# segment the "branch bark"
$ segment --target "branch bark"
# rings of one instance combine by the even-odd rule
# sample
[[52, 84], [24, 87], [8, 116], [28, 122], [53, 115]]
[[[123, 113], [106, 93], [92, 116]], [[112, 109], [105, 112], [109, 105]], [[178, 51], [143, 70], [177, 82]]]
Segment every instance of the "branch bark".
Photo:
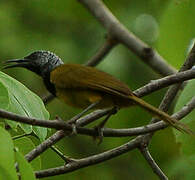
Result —
[[[178, 73], [158, 80], [156, 80], [141, 88], [133, 92], [139, 97], [142, 96], [161, 88], [171, 84], [172, 83], [178, 82], [191, 78], [189, 79], [194, 78], [195, 74], [195, 69], [192, 69], [187, 71]], [[62, 121], [56, 120], [49, 120], [49, 121], [26, 117], [22, 116], [9, 112], [0, 109], [0, 117], [1, 117], [5, 118], [24, 123], [28, 124], [35, 125], [52, 128], [58, 129], [62, 129], [68, 131], [72, 131], [72, 126], [69, 124]], [[78, 119], [78, 124], [79, 126], [83, 126], [105, 115], [110, 111], [108, 110], [100, 110], [90, 114], [79, 120]], [[97, 135], [97, 131], [95, 134], [93, 129], [85, 128], [78, 127], [77, 129], [78, 133], [92, 135]]]
[[106, 39], [105, 43], [103, 45], [97, 52], [85, 65], [90, 66], [95, 66], [103, 60], [104, 57], [105, 59], [105, 57], [118, 43], [118, 41], [109, 36]]
[[35, 172], [36, 178], [40, 178], [53, 176], [66, 173], [69, 172], [75, 171], [75, 170], [83, 168], [88, 166], [97, 164], [108, 160], [130, 151], [130, 150], [134, 149], [139, 146], [140, 140], [138, 139], [134, 140], [133, 140], [125, 144], [111, 150], [106, 151], [102, 153], [85, 158], [74, 161], [67, 164], [67, 165], [54, 168], [46, 169], [48, 170], [37, 171]]
[[143, 156], [146, 160], [152, 169], [155, 174], [160, 178], [158, 179], [164, 180], [168, 180], [168, 178], [163, 172], [154, 160], [151, 155], [147, 147], [140, 147], [139, 149]]
[[[159, 109], [166, 112], [169, 108], [171, 104], [176, 96], [182, 85], [182, 82], [179, 83], [174, 85], [168, 89], [159, 107]], [[192, 68], [195, 63], [195, 42], [189, 54], [184, 63], [180, 69], [179, 72], [183, 72], [189, 69], [194, 69]], [[153, 133], [150, 133], [142, 136], [143, 140], [143, 143], [148, 144], [151, 139], [153, 135]], [[154, 123], [158, 121], [158, 119], [154, 118], [153, 117], [150, 123]]]
[[[136, 148], [140, 148], [140, 145], [144, 145], [142, 143], [142, 137], [139, 136], [133, 140], [121, 146], [105, 152], [97, 155], [92, 156], [78, 160], [72, 162], [64, 166], [57, 167], [35, 172], [37, 178], [41, 178], [46, 177], [53, 176], [70, 172], [74, 171], [78, 169], [82, 168], [102, 162], [118, 156], [120, 155]], [[192, 111], [195, 107], [195, 97], [185, 106], [187, 107], [183, 107], [182, 110], [177, 113], [173, 115], [173, 117], [177, 117], [178, 119], [185, 116], [186, 115]], [[158, 122], [159, 126], [162, 126], [163, 128], [167, 126], [164, 122]], [[157, 175], [160, 173], [160, 169], [157, 168], [159, 167], [154, 167]], [[156, 166], [156, 165], [152, 163], [156, 163], [155, 162], [149, 162], [151, 163], [152, 166]], [[147, 157], [144, 158], [149, 158], [150, 161], [152, 160], [152, 157]], [[162, 174], [158, 175], [163, 177], [163, 175]], [[149, 125], [151, 126], [155, 125], [153, 124]], [[164, 178], [166, 177], [164, 174]]]
[[115, 38], [133, 52], [139, 57], [140, 57], [142, 61], [148, 65], [156, 72], [162, 75], [163, 76], [165, 76], [176, 73], [176, 70], [167, 63], [156, 51], [143, 42], [124, 27], [116, 18], [111, 12], [103, 3], [101, 0], [77, 0], [86, 7], [91, 13], [104, 27], [108, 32], [109, 35], [114, 37]]

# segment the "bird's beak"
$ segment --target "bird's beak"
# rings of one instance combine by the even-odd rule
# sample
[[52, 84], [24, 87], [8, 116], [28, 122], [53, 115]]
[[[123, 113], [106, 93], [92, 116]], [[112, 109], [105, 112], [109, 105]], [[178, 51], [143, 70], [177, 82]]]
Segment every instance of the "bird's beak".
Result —
[[16, 59], [12, 60], [8, 60], [4, 62], [5, 66], [5, 67], [2, 68], [5, 69], [17, 67], [26, 67], [24, 68], [28, 67], [29, 63], [29, 60], [25, 59]]

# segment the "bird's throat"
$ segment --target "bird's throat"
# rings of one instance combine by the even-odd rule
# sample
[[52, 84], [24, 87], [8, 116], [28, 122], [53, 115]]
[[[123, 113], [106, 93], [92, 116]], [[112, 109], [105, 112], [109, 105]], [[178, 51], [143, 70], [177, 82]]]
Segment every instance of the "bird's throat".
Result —
[[50, 73], [47, 77], [46, 75], [45, 78], [43, 78], [44, 83], [47, 89], [52, 95], [56, 96], [56, 90], [54, 84], [53, 85], [50, 81]]

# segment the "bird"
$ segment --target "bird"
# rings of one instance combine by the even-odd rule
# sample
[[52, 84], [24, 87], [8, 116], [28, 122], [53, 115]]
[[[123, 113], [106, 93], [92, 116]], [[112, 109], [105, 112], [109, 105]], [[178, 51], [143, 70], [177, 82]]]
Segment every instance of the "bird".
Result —
[[10, 68], [21, 67], [29, 70], [33, 72], [42, 77], [44, 84], [49, 92], [56, 97], [63, 101], [67, 104], [74, 107], [84, 109], [84, 113], [90, 109], [118, 108], [119, 109], [132, 106], [133, 105], [137, 105], [149, 112], [152, 116], [160, 119], [177, 129], [188, 134], [192, 134], [192, 131], [188, 127], [188, 126], [180, 122], [166, 113], [153, 106], [135, 95], [127, 85], [119, 80], [113, 76], [96, 68], [82, 65], [78, 64], [65, 64], [57, 55], [52, 52], [44, 50], [38, 50], [20, 59], [7, 60], [8, 65], [4, 68], [6, 69]]

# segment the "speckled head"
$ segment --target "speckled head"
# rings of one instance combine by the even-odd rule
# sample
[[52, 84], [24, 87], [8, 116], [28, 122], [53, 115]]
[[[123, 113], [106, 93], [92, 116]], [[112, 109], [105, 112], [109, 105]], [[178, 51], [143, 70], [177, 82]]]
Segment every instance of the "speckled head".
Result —
[[63, 64], [63, 62], [58, 56], [53, 53], [49, 51], [40, 50], [32, 53], [22, 59], [9, 60], [5, 62], [8, 63], [17, 63], [15, 64], [9, 65], [4, 68], [22, 67], [32, 71], [41, 76], [44, 78], [46, 76], [54, 69], [58, 66], [62, 64]]

